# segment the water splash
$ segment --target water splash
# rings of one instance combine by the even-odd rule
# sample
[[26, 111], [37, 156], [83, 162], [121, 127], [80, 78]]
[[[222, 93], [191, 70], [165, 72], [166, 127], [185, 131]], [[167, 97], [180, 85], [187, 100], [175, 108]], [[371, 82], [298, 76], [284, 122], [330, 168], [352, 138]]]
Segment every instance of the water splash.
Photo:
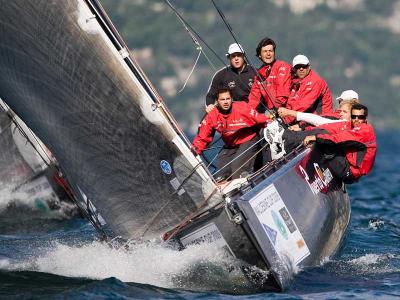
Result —
[[46, 194], [31, 195], [24, 191], [15, 191], [9, 187], [0, 191], [0, 215], [9, 218], [16, 215], [19, 216], [25, 212], [27, 214], [35, 213], [32, 216], [44, 218], [57, 219], [65, 219], [77, 214], [77, 209], [75, 205], [69, 202], [61, 201], [54, 192]]
[[382, 228], [385, 224], [385, 222], [384, 221], [379, 219], [380, 218], [374, 218], [370, 220], [369, 221], [368, 228], [370, 229], [377, 230]]
[[370, 267], [374, 265], [383, 264], [381, 263], [385, 264], [388, 260], [397, 258], [396, 257], [396, 255], [388, 253], [389, 254], [367, 254], [363, 256], [350, 260], [349, 263], [356, 266]]
[[239, 267], [240, 263], [217, 248], [209, 244], [193, 245], [182, 251], [178, 251], [171, 248], [167, 248], [155, 243], [149, 243], [133, 245], [128, 250], [123, 248], [119, 249], [113, 248], [104, 243], [95, 241], [87, 244], [75, 245], [69, 245], [53, 242], [52, 246], [38, 251], [38, 255], [21, 262], [15, 262], [7, 266], [7, 270], [30, 271], [36, 271], [71, 277], [98, 279], [103, 279], [111, 277], [115, 277], [125, 282], [131, 282], [154, 285], [169, 288], [185, 288], [195, 290], [214, 290], [236, 292], [241, 292], [255, 289], [245, 278]]

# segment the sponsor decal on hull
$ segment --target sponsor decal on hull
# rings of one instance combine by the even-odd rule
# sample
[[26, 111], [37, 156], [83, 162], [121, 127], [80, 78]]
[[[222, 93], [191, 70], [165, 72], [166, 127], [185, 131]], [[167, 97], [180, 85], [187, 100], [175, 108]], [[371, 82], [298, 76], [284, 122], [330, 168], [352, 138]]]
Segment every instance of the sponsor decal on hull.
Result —
[[289, 211], [275, 187], [272, 183], [249, 202], [268, 238], [277, 253], [282, 260], [288, 258], [296, 265], [310, 255], [310, 252], [304, 239]]
[[321, 192], [325, 192], [328, 190], [329, 184], [332, 180], [333, 176], [329, 169], [327, 168], [323, 170], [320, 167], [318, 163], [314, 163], [314, 168], [315, 172], [313, 178], [313, 180], [311, 177], [301, 165], [299, 165], [299, 169], [311, 190], [315, 195]]
[[215, 224], [212, 222], [208, 224], [187, 235], [180, 238], [180, 241], [184, 247], [195, 244], [207, 243], [216, 245], [218, 248], [225, 249], [229, 253], [234, 256], [234, 255], [221, 233]]

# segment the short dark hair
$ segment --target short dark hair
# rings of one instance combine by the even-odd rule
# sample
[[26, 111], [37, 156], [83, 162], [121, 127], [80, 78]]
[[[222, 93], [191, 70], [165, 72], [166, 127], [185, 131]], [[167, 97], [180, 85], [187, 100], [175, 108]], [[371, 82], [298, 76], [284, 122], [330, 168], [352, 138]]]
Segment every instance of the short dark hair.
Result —
[[364, 110], [364, 114], [367, 118], [368, 114], [368, 108], [366, 106], [359, 103], [355, 103], [357, 104], [352, 105], [351, 111], [356, 110]]
[[272, 45], [273, 47], [274, 52], [276, 48], [276, 43], [271, 38], [265, 37], [259, 43], [256, 49], [256, 54], [257, 58], [259, 56], [261, 52], [261, 48], [266, 46], [268, 45]]
[[229, 88], [223, 87], [222, 87], [218, 89], [216, 95], [216, 99], [218, 99], [219, 95], [222, 93], [228, 92], [230, 95], [232, 99], [232, 92]]

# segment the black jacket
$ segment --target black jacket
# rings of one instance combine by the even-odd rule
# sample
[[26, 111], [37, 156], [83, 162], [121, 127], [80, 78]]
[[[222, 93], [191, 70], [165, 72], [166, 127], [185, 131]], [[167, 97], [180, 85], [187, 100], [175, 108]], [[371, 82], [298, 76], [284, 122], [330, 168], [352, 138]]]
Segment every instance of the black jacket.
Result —
[[232, 92], [232, 96], [234, 101], [244, 101], [248, 102], [248, 96], [250, 92], [254, 79], [256, 75], [256, 71], [250, 66], [246, 65], [243, 70], [243, 71], [239, 73], [230, 66], [229, 67], [225, 67], [217, 72], [215, 74], [210, 85], [206, 98], [206, 106], [210, 104], [214, 104], [216, 100], [216, 96], [217, 92], [220, 88], [229, 88]]

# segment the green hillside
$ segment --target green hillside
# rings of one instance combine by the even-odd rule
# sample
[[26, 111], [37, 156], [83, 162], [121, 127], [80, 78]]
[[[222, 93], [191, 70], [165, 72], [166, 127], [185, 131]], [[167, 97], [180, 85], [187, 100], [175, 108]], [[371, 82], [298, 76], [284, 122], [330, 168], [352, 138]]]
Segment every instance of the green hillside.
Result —
[[[278, 44], [278, 58], [291, 62], [294, 55], [301, 53], [307, 55], [311, 61], [312, 68], [326, 79], [335, 98], [344, 89], [355, 89], [360, 95], [361, 101], [369, 106], [372, 121], [378, 127], [398, 127], [399, 114], [400, 62], [398, 53], [400, 49], [400, 4], [396, 1], [354, 0], [317, 0], [313, 1], [277, 0], [264, 1], [216, 0], [217, 5], [222, 9], [238, 40], [243, 45], [254, 65], [258, 66], [259, 62], [255, 56], [255, 48], [259, 40], [265, 36], [273, 38]], [[178, 93], [195, 62], [198, 52], [188, 33], [164, 1], [152, 0], [102, 0], [103, 5], [137, 59], [174, 114], [185, 130], [194, 131], [203, 112], [204, 98], [214, 71], [202, 54], [193, 74], [183, 92]], [[211, 1], [170, 0], [181, 14], [222, 59], [226, 61], [224, 55], [229, 44], [234, 42], [214, 7]], [[222, 62], [206, 48], [202, 47], [217, 69], [223, 67]]]

